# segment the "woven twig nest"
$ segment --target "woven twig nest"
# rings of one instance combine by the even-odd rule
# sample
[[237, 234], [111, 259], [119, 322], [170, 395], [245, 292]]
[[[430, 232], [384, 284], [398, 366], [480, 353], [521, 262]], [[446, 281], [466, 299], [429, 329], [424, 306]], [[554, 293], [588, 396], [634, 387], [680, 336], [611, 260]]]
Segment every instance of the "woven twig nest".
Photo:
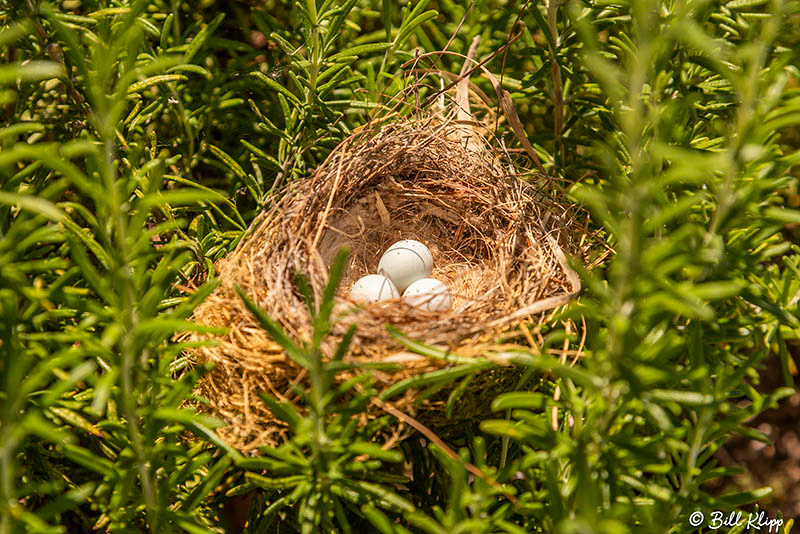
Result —
[[[460, 355], [479, 357], [500, 333], [567, 302], [579, 289], [577, 277], [566, 265], [562, 247], [570, 246], [569, 232], [565, 230], [566, 211], [537, 192], [536, 187], [519, 175], [506, 152], [494, 148], [475, 134], [465, 136], [463, 125], [435, 114], [371, 123], [342, 142], [310, 178], [292, 183], [284, 197], [263, 215], [249, 236], [217, 266], [222, 285], [196, 309], [193, 319], [199, 323], [230, 328], [229, 334], [217, 337], [218, 344], [195, 349], [194, 358], [200, 362], [214, 362], [215, 368], [200, 381], [198, 393], [209, 401], [206, 409], [229, 424], [219, 432], [230, 444], [245, 451], [281, 440], [283, 429], [258, 396], [259, 390], [285, 401], [294, 399], [293, 385], [304, 378], [301, 368], [288, 358], [256, 321], [234, 289], [238, 285], [294, 338], [309, 340], [312, 327], [308, 309], [295, 283], [295, 272], [305, 274], [319, 302], [332, 260], [343, 245], [351, 251], [335, 303], [337, 322], [328, 341], [328, 355], [350, 325], [357, 324], [350, 360], [394, 362], [403, 368], [398, 373], [376, 372], [379, 386], [388, 386], [402, 379], [442, 368], [447, 362], [409, 353], [387, 329], [389, 323], [409, 336]], [[376, 271], [382, 251], [399, 239], [415, 239], [428, 245], [434, 257], [433, 277], [446, 282], [453, 296], [453, 310], [437, 313], [418, 310], [397, 299], [360, 307], [347, 298], [354, 280]], [[438, 409], [430, 403], [415, 407], [413, 391], [407, 391], [404, 397], [390, 401], [406, 413]]]

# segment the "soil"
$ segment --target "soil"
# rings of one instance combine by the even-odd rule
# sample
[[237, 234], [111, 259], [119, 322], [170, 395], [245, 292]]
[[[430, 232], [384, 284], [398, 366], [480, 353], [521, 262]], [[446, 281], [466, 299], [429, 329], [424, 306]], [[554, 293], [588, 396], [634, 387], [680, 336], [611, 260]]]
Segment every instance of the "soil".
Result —
[[[742, 437], [734, 438], [714, 454], [722, 466], [739, 466], [747, 469], [745, 473], [713, 487], [713, 493], [721, 495], [736, 491], [745, 491], [769, 485], [774, 492], [757, 503], [769, 518], [777, 518], [779, 511], [785, 519], [800, 518], [800, 392], [796, 391], [792, 396], [781, 401], [778, 408], [764, 412], [749, 422], [750, 426], [768, 435], [772, 443], [764, 443]], [[758, 389], [764, 393], [785, 385], [777, 355], [773, 355], [762, 373]], [[791, 346], [794, 362], [800, 361], [800, 343]]]

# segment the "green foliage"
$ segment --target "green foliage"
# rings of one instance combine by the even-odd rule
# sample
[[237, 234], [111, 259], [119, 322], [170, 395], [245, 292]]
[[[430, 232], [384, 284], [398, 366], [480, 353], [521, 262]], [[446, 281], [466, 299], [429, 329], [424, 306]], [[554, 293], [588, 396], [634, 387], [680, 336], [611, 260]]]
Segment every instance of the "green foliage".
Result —
[[[330, 358], [323, 358], [321, 344], [332, 326], [333, 297], [345, 265], [348, 252], [342, 251], [334, 261], [329, 282], [318, 308], [309, 292], [306, 297], [314, 325], [311, 343], [303, 346], [294, 343], [240, 288], [236, 289], [246, 305], [275, 340], [281, 344], [287, 355], [308, 372], [310, 380], [310, 392], [298, 386], [298, 391], [309, 410], [305, 417], [289, 402], [280, 402], [265, 394], [261, 397], [270, 408], [292, 431], [291, 440], [274, 448], [262, 447], [263, 457], [243, 460], [239, 465], [249, 470], [245, 475], [246, 483], [230, 491], [244, 492], [252, 488], [263, 490], [267, 505], [257, 512], [250, 526], [252, 532], [265, 532], [281, 515], [285, 521], [296, 525], [303, 534], [333, 530], [337, 526], [346, 532], [360, 532], [370, 523], [379, 529], [391, 523], [381, 509], [396, 513], [415, 511], [414, 505], [381, 483], [405, 483], [406, 477], [383, 472], [384, 462], [395, 463], [402, 461], [402, 453], [384, 449], [370, 440], [379, 426], [369, 425], [366, 429], [356, 425], [358, 415], [364, 412], [374, 394], [370, 374], [361, 374], [336, 384], [335, 378], [340, 373], [357, 369], [380, 368], [388, 365], [355, 364], [343, 361], [355, 330], [352, 326]], [[284, 508], [294, 508], [295, 514], [289, 515]]]
[[[556, 1], [518, 5], [495, 0], [370, 3], [362, 0], [247, 3], [69, 0], [0, 3], [0, 532], [265, 532], [273, 528], [301, 532], [699, 532], [687, 522], [693, 511], [746, 510], [757, 500], [772, 518], [767, 488], [746, 488], [738, 494], [710, 494], [705, 483], [737, 472], [717, 464], [714, 453], [733, 435], [769, 440], [747, 422], [794, 391], [795, 364], [786, 342], [799, 337], [800, 249], [790, 230], [800, 219], [784, 200], [796, 192], [800, 147], [799, 2], [785, 1]], [[559, 318], [586, 321], [585, 358], [574, 368], [550, 356], [550, 350], [578, 342], [574, 329], [542, 327], [543, 345], [468, 362], [391, 331], [410, 351], [451, 361], [452, 367], [378, 390], [367, 366], [347, 361], [349, 335], [332, 355], [321, 350], [334, 321], [332, 297], [344, 263], [341, 256], [318, 303], [299, 273], [296, 282], [316, 326], [311, 340], [294, 340], [242, 292], [249, 309], [308, 376], [307, 386], [296, 386], [302, 410], [264, 394], [263, 399], [287, 425], [286, 442], [247, 458], [229, 447], [213, 432], [219, 421], [183, 408], [204, 369], [188, 365], [180, 332], [201, 328], [186, 319], [216, 284], [214, 262], [242, 241], [253, 218], [291, 183], [321, 163], [335, 145], [368, 119], [378, 105], [409, 98], [403, 64], [417, 57], [420, 69], [461, 70], [461, 57], [425, 53], [445, 49], [464, 54], [475, 36], [481, 37], [476, 59], [487, 58], [519, 33], [519, 39], [485, 65], [510, 93], [542, 163], [571, 199], [585, 207], [595, 269], [576, 263], [586, 290]], [[450, 409], [500, 359], [521, 367], [516, 389], [494, 399], [495, 418], [466, 422], [446, 440], [457, 454], [417, 436], [398, 445], [389, 439], [390, 415], [360, 424], [368, 407], [412, 388], [425, 397], [441, 394]], [[780, 362], [786, 387], [769, 392], [759, 389], [759, 372], [770, 358]], [[243, 499], [248, 504], [246, 526], [229, 511]], [[476, 73], [471, 79], [488, 95], [495, 89]], [[422, 99], [435, 95], [439, 80], [420, 89]]]
[[[194, 371], [182, 380], [173, 380], [182, 344], [168, 342], [176, 331], [198, 328], [185, 320], [194, 308], [215, 286], [210, 280], [189, 296], [179, 296], [174, 286], [191, 255], [192, 244], [181, 230], [180, 206], [205, 200], [205, 195], [191, 189], [162, 190], [164, 171], [180, 157], [159, 153], [141, 134], [135, 143], [123, 120], [131, 99], [141, 98], [140, 93], [182, 79], [162, 72], [182, 64], [183, 54], [156, 53], [151, 46], [153, 23], [144, 16], [145, 2], [130, 7], [97, 11], [79, 20], [92, 28], [76, 31], [76, 23], [45, 4], [22, 24], [42, 31], [24, 36], [12, 26], [3, 35], [16, 50], [36, 51], [39, 38], [59, 43], [55, 61], [42, 61], [38, 70], [30, 69], [17, 94], [9, 89], [10, 104], [24, 117], [33, 113], [26, 103], [49, 85], [73, 84], [66, 108], [75, 114], [79, 131], [68, 141], [48, 109], [6, 128], [0, 166], [3, 170], [2, 313], [3, 437], [2, 532], [9, 532], [15, 519], [23, 522], [27, 531], [86, 530], [92, 526], [135, 531], [197, 524], [195, 489], [206, 475], [231, 463], [229, 457], [183, 446], [181, 435], [189, 430], [208, 435], [216, 421], [179, 408], [191, 390]], [[32, 123], [45, 139], [16, 142]], [[26, 82], [56, 75], [61, 76], [35, 88]]]

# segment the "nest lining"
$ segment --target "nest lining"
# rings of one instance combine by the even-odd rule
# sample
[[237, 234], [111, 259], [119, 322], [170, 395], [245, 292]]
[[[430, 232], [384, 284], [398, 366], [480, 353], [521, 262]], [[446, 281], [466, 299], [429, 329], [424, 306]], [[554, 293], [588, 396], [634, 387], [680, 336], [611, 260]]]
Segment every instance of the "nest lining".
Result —
[[[433, 115], [361, 130], [340, 145], [311, 178], [293, 183], [289, 192], [265, 214], [249, 238], [217, 266], [222, 285], [194, 312], [195, 322], [231, 328], [229, 334], [217, 338], [220, 344], [196, 349], [195, 359], [215, 362], [215, 369], [201, 381], [198, 392], [209, 400], [208, 410], [229, 423], [220, 433], [230, 443], [245, 451], [281, 440], [282, 428], [256, 394], [259, 390], [291, 402], [293, 387], [305, 375], [262, 330], [233, 289], [237, 284], [292, 336], [308, 340], [312, 329], [306, 306], [293, 281], [296, 271], [305, 274], [319, 302], [331, 262], [343, 245], [351, 251], [334, 308], [337, 322], [326, 345], [329, 355], [350, 324], [358, 324], [349, 359], [402, 362], [403, 372], [373, 374], [388, 385], [402, 379], [442, 367], [445, 362], [408, 354], [386, 328], [387, 322], [420, 341], [464, 354], [479, 354], [499, 332], [565, 302], [579, 287], [575, 274], [565, 265], [561, 246], [569, 246], [569, 234], [563, 231], [564, 209], [536, 194], [533, 186], [515, 174], [513, 163], [475, 136], [465, 140], [460, 125]], [[433, 277], [446, 282], [453, 296], [453, 310], [441, 313], [421, 311], [395, 299], [364, 307], [347, 300], [351, 285], [364, 274], [375, 273], [382, 252], [399, 239], [415, 239], [428, 245], [434, 257]], [[413, 393], [392, 401], [397, 406], [415, 413]]]

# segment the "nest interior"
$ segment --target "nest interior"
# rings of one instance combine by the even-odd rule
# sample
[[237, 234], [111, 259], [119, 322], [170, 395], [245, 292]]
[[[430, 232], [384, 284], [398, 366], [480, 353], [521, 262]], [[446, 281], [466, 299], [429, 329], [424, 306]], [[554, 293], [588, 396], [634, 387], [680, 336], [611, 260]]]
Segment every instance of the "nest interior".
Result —
[[[284, 430], [256, 394], [259, 390], [285, 401], [294, 401], [293, 385], [304, 379], [304, 374], [258, 324], [233, 289], [238, 285], [295, 339], [310, 339], [311, 323], [307, 308], [294, 282], [297, 271], [306, 276], [319, 303], [332, 260], [343, 245], [351, 250], [334, 308], [337, 321], [327, 341], [328, 355], [351, 323], [358, 326], [348, 359], [399, 362], [404, 370], [397, 373], [374, 373], [378, 381], [387, 384], [440, 367], [447, 363], [408, 353], [386, 328], [387, 323], [426, 343], [465, 355], [480, 353], [498, 333], [564, 303], [578, 290], [577, 279], [564, 262], [562, 247], [570, 247], [565, 208], [539, 194], [531, 182], [518, 175], [506, 152], [497, 150], [475, 135], [467, 136], [457, 123], [433, 116], [366, 127], [341, 144], [311, 177], [291, 184], [287, 194], [261, 217], [251, 234], [217, 267], [222, 284], [194, 313], [194, 322], [230, 328], [228, 334], [216, 337], [217, 344], [196, 349], [193, 355], [198, 362], [215, 362], [215, 368], [201, 380], [198, 393], [208, 399], [205, 409], [229, 423], [220, 433], [231, 444], [245, 451], [282, 440]], [[358, 307], [346, 297], [354, 281], [375, 271], [383, 251], [399, 239], [415, 239], [428, 245], [434, 257], [433, 277], [446, 282], [453, 296], [453, 309], [440, 313], [420, 311], [398, 300]], [[410, 391], [392, 403], [413, 415], [421, 409]]]

